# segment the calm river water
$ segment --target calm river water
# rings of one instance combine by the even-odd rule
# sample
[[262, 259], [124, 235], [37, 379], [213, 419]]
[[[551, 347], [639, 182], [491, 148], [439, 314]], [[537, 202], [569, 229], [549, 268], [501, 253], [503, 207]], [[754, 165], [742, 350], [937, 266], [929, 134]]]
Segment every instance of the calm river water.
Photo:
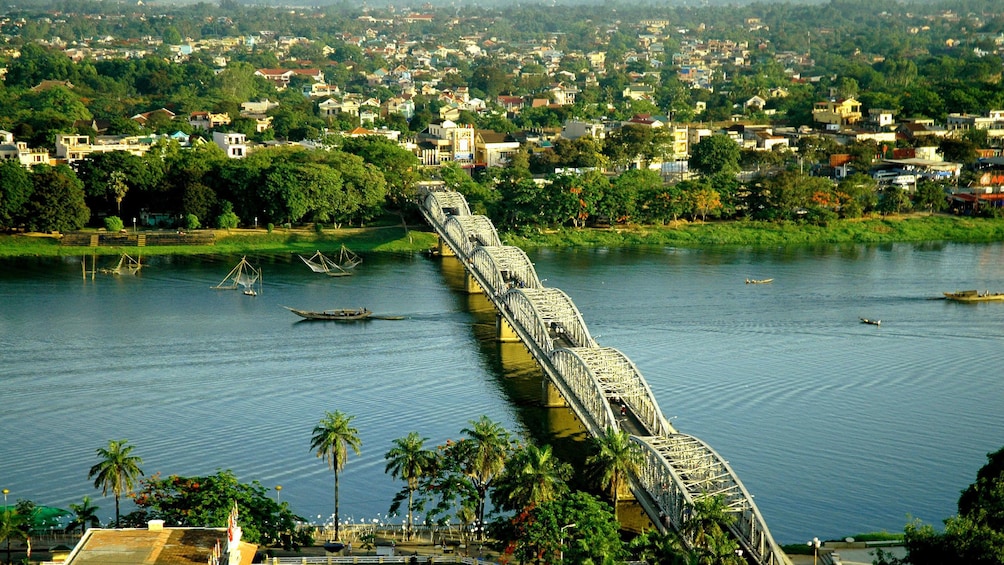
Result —
[[[459, 265], [414, 255], [368, 256], [354, 277], [331, 278], [311, 273], [295, 256], [253, 257], [264, 270], [264, 291], [257, 297], [213, 289], [240, 257], [151, 257], [140, 275], [81, 277], [80, 258], [0, 261], [0, 483], [12, 497], [65, 508], [86, 495], [96, 498], [102, 520], [112, 517], [114, 502], [94, 489], [86, 474], [109, 439], [129, 439], [146, 473], [197, 475], [230, 468], [243, 481], [282, 486], [281, 499], [311, 521], [325, 521], [332, 512], [332, 473], [309, 449], [310, 431], [327, 410], [354, 414], [364, 453], [350, 458], [341, 480], [341, 516], [354, 522], [384, 519], [393, 494], [402, 486], [383, 473], [392, 440], [418, 430], [433, 446], [455, 436], [481, 414], [538, 438], [570, 435], [564, 411], [537, 409], [537, 372], [518, 346], [499, 346], [491, 339], [493, 316], [485, 300], [458, 293]], [[1004, 388], [1001, 384], [1004, 303], [968, 305], [936, 300], [942, 291], [972, 288], [1004, 291], [1004, 245], [900, 244], [775, 250], [696, 250], [669, 248], [531, 253], [541, 279], [570, 294], [598, 343], [624, 351], [645, 375], [664, 412], [678, 428], [708, 442], [729, 461], [754, 497], [777, 541], [788, 544], [878, 530], [900, 531], [911, 515], [940, 526], [989, 453], [1004, 445]], [[375, 320], [351, 324], [301, 322], [282, 305], [310, 309], [366, 306], [378, 314], [406, 316], [403, 321]], [[771, 285], [745, 285], [744, 278], [775, 278]], [[859, 323], [859, 317], [882, 319], [881, 327]]]

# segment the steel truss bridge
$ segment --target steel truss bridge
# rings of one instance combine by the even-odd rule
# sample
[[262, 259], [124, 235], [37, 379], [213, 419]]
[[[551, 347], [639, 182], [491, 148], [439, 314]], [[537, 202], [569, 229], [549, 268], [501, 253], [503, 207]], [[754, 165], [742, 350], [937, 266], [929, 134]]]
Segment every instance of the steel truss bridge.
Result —
[[[787, 565], [791, 563], [773, 539], [753, 499], [727, 461], [701, 439], [677, 431], [663, 415], [645, 379], [631, 360], [615, 348], [602, 347], [594, 340], [574, 303], [562, 290], [544, 287], [526, 253], [517, 247], [503, 245], [490, 218], [472, 213], [462, 194], [438, 188], [423, 188], [420, 197], [421, 212], [440, 238], [440, 254], [456, 256], [465, 266], [468, 292], [481, 292], [495, 305], [500, 340], [521, 340], [545, 373], [545, 394], [570, 408], [594, 438], [603, 435], [607, 428], [627, 431], [645, 454], [639, 475], [631, 477], [631, 492], [661, 532], [671, 527], [684, 532], [694, 500], [721, 495], [736, 520], [730, 529], [748, 562], [766, 565]], [[622, 405], [629, 414], [621, 416]]]

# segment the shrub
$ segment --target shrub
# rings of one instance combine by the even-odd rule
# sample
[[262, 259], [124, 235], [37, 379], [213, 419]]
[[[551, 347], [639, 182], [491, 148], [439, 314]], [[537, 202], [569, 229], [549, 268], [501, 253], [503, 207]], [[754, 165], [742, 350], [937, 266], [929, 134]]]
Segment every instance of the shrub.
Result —
[[122, 220], [117, 216], [109, 216], [104, 219], [104, 225], [107, 231], [112, 232], [118, 232], [123, 229], [124, 225]]
[[185, 228], [191, 230], [198, 229], [201, 225], [197, 216], [193, 214], [187, 214], [185, 217]]

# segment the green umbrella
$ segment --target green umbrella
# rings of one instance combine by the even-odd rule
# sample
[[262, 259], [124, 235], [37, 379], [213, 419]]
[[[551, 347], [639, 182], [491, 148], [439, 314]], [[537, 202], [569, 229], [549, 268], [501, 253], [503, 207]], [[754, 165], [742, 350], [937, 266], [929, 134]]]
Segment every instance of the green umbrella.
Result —
[[[72, 515], [72, 512], [60, 508], [48, 506], [35, 506], [32, 515], [32, 531], [45, 531], [57, 527], [61, 527], [59, 518]], [[9, 512], [13, 513], [17, 511], [17, 507], [12, 505], [7, 506], [0, 506], [0, 512], [4, 513]]]

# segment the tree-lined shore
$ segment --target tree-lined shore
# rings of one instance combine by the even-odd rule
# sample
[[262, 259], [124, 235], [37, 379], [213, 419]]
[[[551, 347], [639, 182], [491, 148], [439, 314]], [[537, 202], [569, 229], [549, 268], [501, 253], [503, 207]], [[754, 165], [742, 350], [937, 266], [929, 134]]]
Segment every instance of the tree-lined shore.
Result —
[[[678, 222], [665, 226], [626, 225], [608, 228], [572, 228], [501, 234], [504, 243], [526, 249], [541, 248], [668, 246], [690, 247], [745, 246], [785, 246], [831, 244], [878, 244], [902, 242], [933, 242], [986, 243], [1004, 241], [1004, 220], [933, 214], [872, 217], [834, 222], [824, 226], [789, 223], [740, 221], [728, 222]], [[209, 245], [148, 246], [141, 249], [143, 255], [195, 255], [202, 254], [311, 252], [318, 248], [336, 248], [344, 243], [357, 252], [413, 253], [425, 251], [436, 245], [436, 238], [423, 224], [332, 229], [328, 228], [213, 230], [215, 244]], [[0, 235], [0, 257], [46, 257], [90, 255], [114, 255], [136, 248], [115, 246], [87, 247], [61, 245], [59, 234], [24, 234]]]

